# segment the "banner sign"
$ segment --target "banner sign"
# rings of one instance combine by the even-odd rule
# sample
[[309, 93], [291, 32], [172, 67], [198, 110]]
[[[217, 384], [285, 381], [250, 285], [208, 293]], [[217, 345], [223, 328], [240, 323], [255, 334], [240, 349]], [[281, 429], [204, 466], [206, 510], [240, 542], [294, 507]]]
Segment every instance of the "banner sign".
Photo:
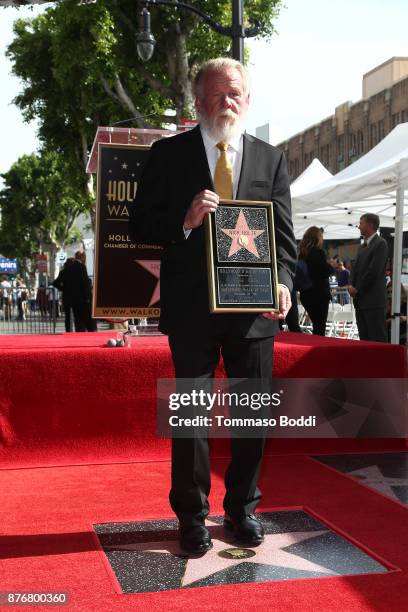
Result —
[[46, 253], [41, 253], [43, 254], [38, 254], [35, 256], [36, 262], [36, 268], [37, 272], [47, 274], [48, 272], [48, 257]]
[[0, 274], [2, 273], [9, 274], [13, 274], [17, 273], [18, 269], [17, 265], [17, 261], [16, 259], [12, 259], [0, 258]]
[[160, 316], [159, 299], [159, 282], [161, 246], [132, 242], [129, 235], [129, 219], [142, 170], [149, 154], [150, 146], [98, 143], [97, 201], [96, 208], [96, 231], [93, 309], [93, 316], [104, 318], [135, 318], [156, 317]]

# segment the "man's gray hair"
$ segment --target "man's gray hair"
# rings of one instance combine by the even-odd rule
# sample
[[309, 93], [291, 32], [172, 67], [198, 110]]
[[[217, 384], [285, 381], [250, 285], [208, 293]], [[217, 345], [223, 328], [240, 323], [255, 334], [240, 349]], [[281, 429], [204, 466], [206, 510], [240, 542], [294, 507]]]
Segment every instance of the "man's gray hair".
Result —
[[361, 216], [361, 219], [364, 219], [369, 223], [376, 229], [377, 231], [380, 225], [380, 219], [378, 215], [374, 213], [366, 213]]
[[209, 73], [213, 73], [222, 72], [228, 69], [236, 69], [241, 75], [244, 93], [249, 93], [250, 86], [248, 73], [245, 67], [237, 60], [227, 57], [214, 58], [203, 63], [196, 74], [193, 81], [193, 93], [196, 98], [202, 94], [202, 89], [205, 78]]

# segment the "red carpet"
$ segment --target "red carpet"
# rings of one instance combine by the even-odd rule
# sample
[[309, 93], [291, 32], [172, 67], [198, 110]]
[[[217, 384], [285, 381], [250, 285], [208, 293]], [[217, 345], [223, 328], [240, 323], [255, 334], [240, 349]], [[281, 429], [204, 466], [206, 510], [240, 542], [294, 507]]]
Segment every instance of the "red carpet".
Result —
[[[383, 574], [287, 581], [200, 588], [152, 594], [119, 595], [91, 531], [91, 523], [140, 520], [171, 515], [167, 502], [169, 466], [167, 462], [156, 463], [65, 467], [49, 469], [3, 470], [0, 474], [0, 488], [5, 493], [0, 510], [2, 533], [0, 537], [0, 574], [1, 590], [68, 591], [71, 603], [64, 609], [75, 611], [180, 610], [272, 610], [312, 612], [384, 611], [399, 612], [406, 609], [408, 589], [408, 550], [407, 509], [305, 457], [274, 457], [266, 460], [261, 481], [264, 497], [261, 509], [296, 507], [306, 507], [341, 533], [400, 570]], [[212, 513], [221, 512], [223, 488], [221, 481], [215, 476], [211, 496]], [[218, 460], [216, 472], [224, 470], [225, 462]], [[56, 608], [40, 607], [45, 610]]]
[[[113, 331], [92, 334], [65, 334], [57, 336], [4, 336], [0, 338], [0, 463], [3, 467], [55, 465], [141, 460], [146, 461], [168, 459], [169, 443], [156, 437], [156, 379], [174, 377], [166, 337], [132, 338], [132, 348], [107, 348], [103, 346]], [[275, 344], [274, 376], [279, 377], [327, 377], [362, 378], [367, 376], [389, 378], [406, 376], [405, 350], [402, 346], [314, 337], [300, 334], [284, 333], [279, 336]], [[398, 450], [405, 447], [402, 440], [371, 441], [363, 440], [274, 440], [272, 452], [331, 452], [373, 450]], [[226, 445], [217, 440], [214, 445], [217, 456], [226, 456]]]
[[[384, 611], [399, 612], [407, 608], [408, 580], [408, 550], [407, 509], [307, 457], [293, 455], [266, 457], [261, 484], [264, 494], [261, 509], [305, 507], [341, 533], [400, 570], [383, 574], [301, 580], [189, 589], [156, 594], [118, 595], [90, 527], [93, 523], [143, 520], [172, 516], [168, 504], [169, 470], [167, 442], [155, 438], [155, 379], [173, 376], [166, 338], [135, 338], [131, 349], [102, 348], [111, 333], [0, 338], [0, 407], [1, 457], [0, 485], [2, 492], [0, 550], [0, 591], [68, 591], [71, 602], [65, 609], [87, 612], [161, 610], [272, 610], [312, 612]], [[280, 335], [275, 352], [275, 377], [402, 377], [407, 375], [404, 347], [287, 334]], [[272, 452], [338, 452], [345, 449], [374, 451], [403, 448], [403, 440], [275, 440], [272, 444]], [[218, 474], [224, 473], [225, 460], [217, 459], [213, 463], [212, 513], [222, 512], [223, 486]], [[215, 453], [222, 456], [227, 448], [218, 440]], [[21, 470], [22, 466], [65, 465]], [[69, 466], [72, 462], [86, 465]]]

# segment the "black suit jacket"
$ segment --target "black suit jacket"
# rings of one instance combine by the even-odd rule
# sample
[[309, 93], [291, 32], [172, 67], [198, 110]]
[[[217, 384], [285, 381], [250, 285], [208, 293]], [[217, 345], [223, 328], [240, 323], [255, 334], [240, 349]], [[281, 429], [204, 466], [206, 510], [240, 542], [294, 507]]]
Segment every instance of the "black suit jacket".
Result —
[[306, 258], [308, 269], [313, 285], [310, 289], [306, 290], [309, 295], [309, 299], [313, 300], [316, 303], [320, 303], [331, 299], [331, 294], [329, 281], [329, 277], [334, 274], [334, 270], [330, 264], [328, 264], [326, 254], [324, 250], [318, 247], [313, 247], [309, 252]]
[[85, 304], [91, 302], [92, 298], [91, 283], [87, 273], [86, 266], [81, 262], [75, 259], [66, 263], [59, 275], [53, 282], [53, 286], [62, 291], [62, 295], [63, 303], [67, 305], [76, 304]]
[[361, 309], [385, 308], [386, 302], [386, 293], [385, 270], [388, 254], [388, 247], [386, 241], [378, 235], [375, 235], [366, 247], [360, 247], [359, 251], [350, 276], [350, 284], [357, 289], [357, 294], [354, 300], [355, 307]]
[[[139, 184], [130, 222], [131, 238], [164, 245], [161, 266], [161, 307], [160, 330], [167, 334], [182, 333], [208, 333], [217, 318], [222, 317], [230, 332], [241, 338], [265, 337], [274, 335], [278, 330], [278, 323], [254, 314], [210, 314], [209, 305], [204, 226], [193, 230], [186, 240], [183, 229], [184, 218], [194, 196], [204, 189], [214, 190], [200, 128], [196, 127], [190, 131], [154, 143]], [[277, 252], [278, 279], [291, 290], [296, 258], [296, 245], [292, 228], [289, 182], [284, 156], [281, 151], [249, 135], [244, 135], [242, 166], [237, 195], [237, 199], [273, 201]]]

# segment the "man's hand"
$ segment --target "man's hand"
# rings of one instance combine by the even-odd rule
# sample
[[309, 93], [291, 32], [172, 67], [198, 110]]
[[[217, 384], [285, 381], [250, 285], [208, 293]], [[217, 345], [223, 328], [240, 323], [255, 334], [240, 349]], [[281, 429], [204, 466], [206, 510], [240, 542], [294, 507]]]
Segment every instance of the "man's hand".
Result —
[[219, 200], [219, 196], [214, 192], [206, 189], [197, 194], [193, 199], [187, 212], [185, 217], [183, 226], [185, 230], [188, 230], [196, 228], [202, 225], [205, 215], [215, 211], [218, 205]]
[[354, 287], [350, 285], [348, 287], [348, 291], [351, 297], [355, 297], [357, 294], [357, 289]]
[[271, 312], [263, 313], [263, 317], [274, 320], [283, 320], [286, 316], [292, 305], [291, 296], [289, 290], [286, 286], [282, 285], [278, 285], [279, 312], [280, 313]]

